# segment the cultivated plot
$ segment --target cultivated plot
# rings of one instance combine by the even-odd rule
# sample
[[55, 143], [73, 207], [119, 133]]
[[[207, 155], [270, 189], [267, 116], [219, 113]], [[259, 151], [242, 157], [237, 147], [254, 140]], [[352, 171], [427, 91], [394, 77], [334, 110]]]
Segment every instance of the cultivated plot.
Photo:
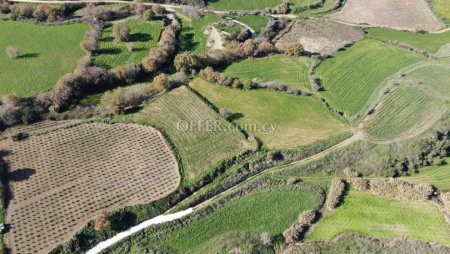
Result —
[[432, 166], [421, 168], [419, 172], [415, 173], [410, 176], [404, 177], [404, 180], [416, 184], [420, 184], [420, 183], [432, 185], [441, 190], [450, 190], [450, 158], [446, 158], [444, 165], [438, 166]]
[[101, 210], [111, 211], [121, 207], [145, 203], [164, 197], [176, 189], [180, 182], [177, 161], [160, 133], [153, 128], [137, 125], [116, 124], [112, 125], [95, 123], [78, 125], [74, 127], [57, 129], [46, 134], [32, 136], [22, 141], [2, 140], [0, 145], [9, 168], [9, 176], [12, 198], [9, 203], [6, 220], [11, 226], [6, 241], [8, 247], [15, 253], [47, 253], [59, 244], [67, 241]]
[[435, 17], [425, 0], [379, 0], [375, 1], [371, 0], [347, 0], [341, 11], [330, 15], [332, 19], [358, 24], [365, 24], [373, 26], [410, 30], [422, 29], [426, 31], [432, 31], [443, 27], [442, 22]]
[[[50, 26], [44, 25], [39, 25], [26, 22], [8, 21], [0, 21], [1, 38], [0, 43], [0, 96], [13, 92], [16, 92], [26, 97], [51, 89], [53, 86], [63, 74], [71, 72], [75, 69], [77, 61], [84, 53], [79, 45], [89, 27], [85, 24], [57, 25]], [[20, 51], [20, 56], [16, 59], [11, 59], [6, 56], [5, 51], [5, 47], [16, 46]]]
[[[236, 116], [234, 121], [243, 126], [249, 126], [247, 132], [261, 139], [265, 145], [271, 148], [291, 148], [312, 143], [315, 141], [325, 139], [343, 132], [348, 131], [348, 125], [328, 111], [317, 99], [312, 96], [307, 97], [266, 90], [243, 90], [231, 89], [210, 83], [201, 79], [196, 79], [189, 85], [215, 105], [220, 108], [227, 108]], [[276, 126], [275, 130], [271, 129], [271, 126]]]
[[282, 36], [276, 43], [277, 46], [288, 43], [301, 43], [304, 47], [306, 51], [313, 53], [318, 53], [324, 55], [328, 55], [347, 45], [363, 39], [364, 35], [363, 31], [359, 28], [357, 28], [330, 21], [317, 19], [302, 19], [294, 24], [289, 32]]

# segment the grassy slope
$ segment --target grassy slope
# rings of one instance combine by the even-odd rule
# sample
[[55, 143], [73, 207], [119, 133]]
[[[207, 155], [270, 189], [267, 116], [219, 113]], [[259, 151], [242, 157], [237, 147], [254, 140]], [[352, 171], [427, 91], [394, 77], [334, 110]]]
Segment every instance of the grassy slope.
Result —
[[431, 0], [431, 7], [434, 12], [441, 18], [442, 18], [447, 25], [450, 25], [450, 5], [448, 1], [449, 0]]
[[207, 49], [206, 42], [206, 36], [204, 32], [208, 24], [219, 21], [221, 19], [217, 16], [212, 14], [208, 14], [198, 19], [191, 19], [181, 14], [183, 24], [183, 28], [180, 35], [179, 42], [180, 51], [190, 51], [194, 52], [198, 54], [204, 53]]
[[445, 159], [446, 164], [441, 166], [433, 166], [427, 167], [420, 169], [419, 173], [416, 173], [410, 176], [403, 179], [413, 183], [419, 184], [420, 183], [429, 184], [434, 186], [441, 190], [450, 190], [450, 157]]
[[364, 40], [344, 51], [338, 52], [332, 55], [332, 57], [326, 60], [318, 67], [317, 72], [325, 88], [323, 95], [336, 107], [352, 117], [359, 113], [369, 103], [371, 98], [380, 88], [383, 81], [403, 68], [425, 59], [423, 57], [399, 48], [395, 48], [379, 42], [371, 40]]
[[375, 38], [379, 39], [397, 41], [407, 43], [415, 47], [427, 50], [434, 53], [438, 51], [441, 47], [450, 42], [450, 31], [444, 33], [434, 34], [424, 34], [394, 30], [390, 29], [382, 28], [369, 28], [367, 31], [369, 35], [373, 36]]
[[366, 128], [367, 132], [372, 138], [385, 140], [397, 138], [403, 135], [410, 135], [424, 130], [423, 126], [425, 126], [430, 122], [432, 122], [431, 118], [435, 116], [440, 117], [445, 110], [445, 107], [442, 101], [434, 97], [418, 87], [404, 85], [397, 88], [390, 94], [388, 94], [386, 99], [382, 103], [381, 108], [374, 114], [373, 118], [367, 123]]
[[188, 253], [205, 253], [209, 250], [202, 249], [202, 244], [210, 239], [229, 232], [238, 231], [252, 232], [258, 235], [263, 232], [267, 232], [274, 236], [280, 234], [293, 223], [301, 212], [315, 207], [316, 200], [309, 193], [298, 190], [275, 190], [249, 194], [218, 209], [206, 217], [190, 223], [174, 232], [165, 244], [178, 251]]
[[254, 29], [256, 34], [260, 34], [261, 30], [263, 30], [266, 26], [268, 22], [267, 18], [262, 16], [244, 15], [242, 16], [234, 16], [233, 18], [249, 26], [253, 29]]
[[126, 42], [115, 42], [112, 34], [113, 26], [107, 28], [103, 31], [102, 36], [99, 54], [95, 59], [96, 65], [104, 66], [108, 68], [112, 68], [123, 65], [135, 63], [139, 63], [148, 53], [151, 48], [156, 47], [163, 24], [162, 21], [149, 21], [137, 20], [125, 23], [130, 30], [130, 42], [135, 43], [135, 50], [130, 53], [126, 46]]
[[348, 232], [354, 232], [373, 237], [385, 239], [396, 237], [407, 237], [421, 240], [429, 242], [435, 242], [450, 246], [450, 239], [449, 235], [450, 229], [438, 207], [429, 202], [406, 202], [390, 201], [374, 195], [354, 191], [350, 191], [343, 204], [330, 215], [323, 218], [318, 222], [312, 231], [306, 238], [308, 240], [330, 240], [341, 233]]
[[[87, 24], [59, 25], [51, 26], [37, 25], [23, 22], [5, 21], [0, 21], [0, 29], [1, 33], [0, 40], [0, 96], [14, 91], [19, 93], [23, 96], [31, 96], [37, 93], [50, 89], [63, 74], [73, 71], [76, 66], [76, 62], [84, 53], [78, 44], [84, 39], [84, 34], [88, 29]], [[5, 47], [16, 45], [21, 51], [22, 57], [18, 59], [9, 59], [4, 52]]]
[[260, 78], [263, 82], [272, 81], [276, 81], [289, 86], [300, 88], [310, 88], [308, 76], [308, 71], [311, 64], [307, 58], [301, 58], [284, 55], [276, 55], [263, 58], [247, 59], [230, 65], [224, 72], [226, 75], [240, 78], [241, 79], [247, 79]]
[[209, 7], [214, 9], [217, 10], [262, 10], [266, 8], [267, 7], [272, 7], [280, 4], [283, 2], [280, 0], [259, 0], [255, 1], [239, 0], [214, 0], [212, 1], [210, 0], [208, 4]]
[[[234, 121], [242, 125], [249, 124], [256, 124], [257, 130], [249, 128], [248, 132], [260, 138], [269, 148], [290, 148], [311, 143], [317, 140], [324, 139], [344, 131], [348, 130], [348, 126], [325, 109], [314, 97], [302, 97], [290, 95], [283, 93], [265, 90], [242, 90], [230, 89], [209, 83], [201, 79], [197, 79], [190, 85], [196, 90], [219, 108], [227, 108], [233, 113], [239, 113], [243, 116]], [[262, 130], [264, 124], [274, 124], [279, 125], [272, 136], [272, 132]]]
[[226, 122], [186, 87], [181, 87], [163, 95], [148, 105], [140, 112], [131, 117], [134, 121], [155, 126], [166, 132], [169, 137], [174, 144], [181, 158], [185, 171], [185, 175], [189, 180], [193, 180], [202, 175], [208, 172], [209, 169], [221, 160], [227, 159], [248, 149], [249, 145], [244, 136], [238, 132], [226, 132], [199, 130], [195, 129], [192, 131], [179, 131], [176, 124], [180, 121], [192, 121], [196, 124], [216, 121], [226, 126]]

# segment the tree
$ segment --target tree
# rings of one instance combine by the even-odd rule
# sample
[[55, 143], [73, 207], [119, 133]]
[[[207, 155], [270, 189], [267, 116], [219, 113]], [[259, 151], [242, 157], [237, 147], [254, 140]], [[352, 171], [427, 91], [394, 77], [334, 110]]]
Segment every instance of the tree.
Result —
[[182, 71], [186, 73], [188, 73], [193, 69], [197, 67], [198, 63], [198, 59], [196, 55], [191, 52], [186, 51], [179, 54], [175, 56], [174, 63], [175, 67], [178, 71]]
[[267, 246], [271, 246], [272, 244], [272, 240], [270, 234], [266, 232], [264, 232], [260, 234], [260, 239], [263, 245]]
[[302, 44], [300, 43], [289, 43], [280, 46], [281, 50], [287, 55], [294, 56], [300, 56], [303, 54], [304, 50], [304, 48]]
[[129, 28], [123, 24], [116, 24], [113, 29], [113, 35], [115, 39], [117, 42], [121, 42], [128, 41], [129, 39]]
[[147, 9], [147, 7], [143, 4], [142, 0], [138, 0], [134, 1], [134, 10], [135, 14], [140, 15], [142, 15]]
[[153, 11], [156, 15], [161, 16], [164, 12], [164, 7], [160, 6], [162, 5], [156, 4], [158, 5], [153, 5], [152, 8]]
[[155, 88], [159, 91], [163, 91], [167, 89], [169, 84], [169, 79], [167, 74], [163, 73], [155, 77], [153, 81]]
[[99, 41], [92, 37], [88, 37], [88, 38], [81, 42], [80, 46], [84, 49], [89, 52], [94, 52], [100, 49], [100, 45]]
[[222, 117], [227, 118], [231, 116], [231, 112], [229, 110], [225, 108], [221, 108], [220, 110], [219, 108], [219, 113]]
[[46, 20], [48, 15], [47, 14], [47, 6], [46, 4], [42, 4], [37, 6], [33, 13], [33, 17], [40, 21], [44, 21]]
[[126, 42], [126, 46], [129, 52], [133, 52], [135, 49], [135, 44], [132, 42], [128, 42], [127, 44]]
[[155, 15], [154, 11], [152, 9], [148, 9], [144, 11], [143, 14], [143, 19], [149, 21], [154, 19]]
[[16, 93], [9, 93], [11, 94], [7, 94], [2, 97], [2, 101], [4, 104], [8, 104], [13, 106], [15, 107], [19, 106], [20, 100], [21, 102], [21, 97]]
[[110, 112], [113, 114], [121, 114], [125, 112], [126, 106], [125, 94], [122, 88], [119, 87], [111, 92], [106, 92], [102, 98], [102, 101], [107, 104], [108, 104]]
[[14, 46], [10, 46], [6, 48], [5, 51], [6, 54], [9, 58], [14, 59], [18, 58], [20, 55], [20, 51], [18, 47]]
[[94, 227], [96, 231], [102, 231], [106, 229], [106, 228], [109, 224], [108, 217], [108, 213], [104, 210], [101, 211], [96, 214], [95, 225]]

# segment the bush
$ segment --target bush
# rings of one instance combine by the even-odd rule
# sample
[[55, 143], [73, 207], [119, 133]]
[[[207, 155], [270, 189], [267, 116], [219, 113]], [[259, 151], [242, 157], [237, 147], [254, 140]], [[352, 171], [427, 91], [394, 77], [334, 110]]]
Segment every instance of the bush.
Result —
[[161, 73], [163, 74], [160, 74], [154, 78], [153, 83], [156, 89], [161, 92], [169, 88], [169, 79], [167, 75], [168, 74]]
[[21, 100], [21, 97], [16, 93], [11, 93], [3, 96], [2, 99], [3, 104], [7, 104], [11, 105], [15, 107], [18, 107]]
[[145, 10], [142, 15], [144, 20], [149, 21], [154, 19], [155, 17], [155, 12], [154, 14], [153, 10], [149, 9], [147, 10]]
[[220, 110], [219, 108], [219, 113], [222, 117], [227, 118], [231, 116], [231, 112], [229, 110], [225, 108], [221, 108]]
[[428, 200], [432, 196], [434, 192], [434, 188], [432, 186], [423, 184], [414, 185], [397, 178], [390, 178], [389, 180], [377, 179], [369, 181], [370, 188], [370, 192], [388, 199], [403, 201], [415, 201]]
[[271, 246], [272, 244], [272, 240], [270, 234], [266, 232], [264, 232], [260, 234], [260, 239], [262, 244], [266, 246]]
[[279, 47], [286, 55], [293, 56], [300, 56], [303, 54], [304, 50], [304, 48], [302, 44], [300, 43], [287, 43], [279, 46]]
[[312, 210], [308, 210], [300, 214], [298, 220], [293, 224], [286, 230], [283, 233], [286, 243], [293, 243], [293, 242], [301, 240], [302, 237], [306, 231], [312, 224], [314, 221], [316, 217], [316, 212]]
[[177, 70], [178, 71], [182, 71], [186, 73], [188, 73], [192, 70], [198, 67], [198, 59], [196, 55], [191, 52], [186, 51], [181, 53], [177, 54], [174, 60], [174, 65]]
[[14, 46], [10, 46], [6, 48], [5, 47], [5, 52], [8, 57], [12, 59], [15, 59], [19, 57], [20, 55], [20, 51], [18, 47]]
[[129, 35], [130, 31], [128, 27], [125, 25], [120, 23], [113, 26], [113, 36], [117, 42], [124, 42], [129, 40]]
[[333, 178], [331, 182], [330, 188], [327, 197], [326, 201], [325, 206], [328, 211], [331, 211], [338, 206], [341, 200], [341, 198], [345, 189], [345, 183], [342, 179], [338, 178]]
[[370, 186], [369, 185], [369, 181], [361, 178], [357, 178], [353, 177], [354, 178], [349, 178], [348, 181], [352, 187], [358, 191], [365, 191], [369, 190]]

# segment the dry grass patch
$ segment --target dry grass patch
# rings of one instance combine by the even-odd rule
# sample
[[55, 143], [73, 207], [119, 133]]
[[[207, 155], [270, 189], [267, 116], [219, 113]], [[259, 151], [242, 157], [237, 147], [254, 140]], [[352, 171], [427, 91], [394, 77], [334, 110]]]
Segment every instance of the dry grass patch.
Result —
[[11, 230], [7, 235], [6, 243], [13, 253], [47, 253], [59, 244], [67, 241], [101, 210], [113, 210], [121, 207], [145, 203], [161, 198], [175, 190], [180, 182], [177, 161], [161, 135], [156, 129], [138, 125], [115, 124], [111, 125], [94, 123], [78, 125], [74, 127], [57, 129], [46, 134], [33, 135], [23, 141], [1, 140], [0, 147], [9, 166], [10, 187], [13, 195], [8, 208], [6, 220], [11, 226]]
[[304, 45], [305, 50], [310, 52], [319, 53], [323, 55], [328, 55], [349, 44], [363, 39], [364, 35], [363, 31], [361, 29], [326, 20], [312, 19], [305, 19], [296, 22], [288, 33], [282, 36], [277, 42], [277, 46], [287, 43], [292, 43], [299, 42]]
[[423, 0], [376, 0], [348, 0], [341, 11], [340, 11], [329, 16], [332, 18], [338, 20], [359, 24], [366, 24], [374, 26], [385, 27], [397, 29], [414, 30], [418, 24], [424, 30], [429, 31], [436, 30], [443, 27], [443, 24], [434, 16], [427, 3]]

